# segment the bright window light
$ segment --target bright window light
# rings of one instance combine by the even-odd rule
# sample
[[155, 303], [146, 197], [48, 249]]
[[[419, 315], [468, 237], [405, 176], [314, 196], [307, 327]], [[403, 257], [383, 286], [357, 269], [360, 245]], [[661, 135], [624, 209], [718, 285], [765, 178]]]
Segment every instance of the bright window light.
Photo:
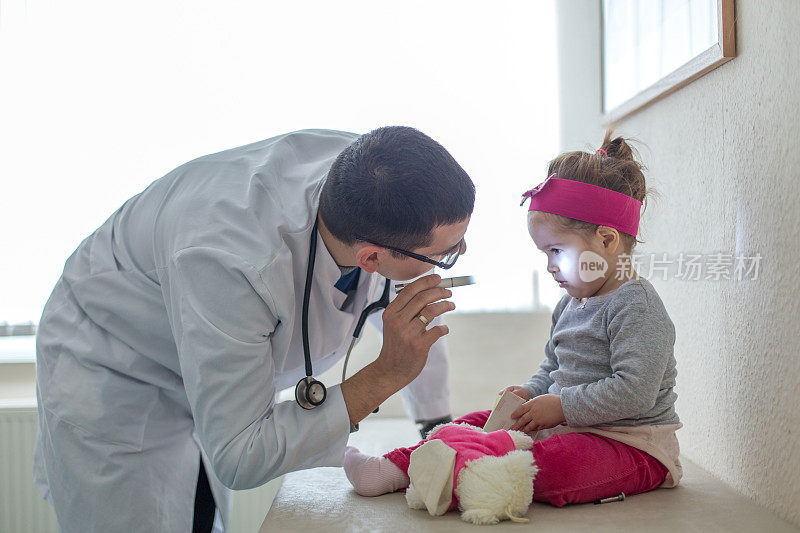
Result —
[[396, 2], [350, 1], [328, 2], [190, 1], [6, 0], [0, 3], [0, 150], [0, 323], [35, 322], [67, 259], [75, 247], [127, 199], [175, 167], [196, 157], [302, 128], [326, 128], [365, 132], [382, 125], [411, 125], [442, 143], [472, 176], [479, 194], [467, 238], [469, 251], [447, 275], [474, 274], [477, 286], [460, 289], [454, 298], [461, 311], [520, 310], [555, 303], [562, 292], [543, 274], [540, 297], [534, 302], [533, 273], [546, 267], [527, 234], [520, 194], [543, 180], [546, 162], [557, 154], [557, 82], [554, 2], [437, 0]]

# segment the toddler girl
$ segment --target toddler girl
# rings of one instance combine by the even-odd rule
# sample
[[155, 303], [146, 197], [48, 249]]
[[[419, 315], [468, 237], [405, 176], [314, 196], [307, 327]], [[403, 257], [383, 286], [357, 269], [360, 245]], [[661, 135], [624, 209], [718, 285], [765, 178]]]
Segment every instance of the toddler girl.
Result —
[[[593, 154], [579, 151], [562, 154], [550, 163], [546, 181], [523, 195], [523, 203], [529, 198], [528, 228], [535, 245], [547, 256], [547, 270], [566, 292], [553, 311], [550, 338], [545, 347], [545, 358], [538, 370], [527, 382], [506, 388], [527, 401], [512, 416], [516, 421], [510, 430], [520, 430], [533, 437], [532, 453], [536, 471], [532, 499], [558, 506], [592, 501], [621, 494], [632, 495], [659, 487], [676, 487], [681, 477], [678, 443], [674, 432], [682, 426], [674, 409], [676, 364], [673, 354], [675, 329], [658, 294], [648, 280], [638, 277], [629, 258], [636, 242], [640, 212], [646, 193], [643, 169], [626, 140], [607, 132], [602, 147]], [[348, 447], [342, 466], [358, 494], [372, 496], [407, 488], [410, 454], [428, 439], [414, 446], [394, 450], [381, 457], [368, 456]], [[483, 428], [490, 411], [477, 411], [454, 421]]]

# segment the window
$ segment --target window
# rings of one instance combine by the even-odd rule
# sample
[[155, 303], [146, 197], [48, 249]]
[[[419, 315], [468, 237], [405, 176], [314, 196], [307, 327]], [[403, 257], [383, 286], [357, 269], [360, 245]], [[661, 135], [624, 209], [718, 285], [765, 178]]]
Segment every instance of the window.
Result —
[[618, 120], [687, 84], [732, 58], [735, 54], [733, 0], [603, 0], [602, 20], [603, 30], [603, 107], [607, 123]]
[[[476, 182], [479, 198], [467, 238], [469, 249], [452, 274], [475, 274], [478, 285], [462, 289], [456, 299], [460, 310], [524, 309], [532, 307], [532, 271], [545, 266], [528, 237], [519, 194], [543, 180], [546, 162], [557, 154], [557, 86], [553, 2], [410, 1], [402, 4], [360, 1], [307, 3], [246, 1], [142, 2], [7, 0], [0, 4], [0, 133], [0, 226], [3, 232], [0, 271], [0, 322], [17, 323], [36, 320], [70, 253], [124, 201], [173, 168], [195, 157], [301, 128], [329, 128], [364, 132], [381, 125], [402, 124], [417, 127], [446, 146]], [[542, 301], [552, 306], [558, 299], [560, 289], [543, 285]]]

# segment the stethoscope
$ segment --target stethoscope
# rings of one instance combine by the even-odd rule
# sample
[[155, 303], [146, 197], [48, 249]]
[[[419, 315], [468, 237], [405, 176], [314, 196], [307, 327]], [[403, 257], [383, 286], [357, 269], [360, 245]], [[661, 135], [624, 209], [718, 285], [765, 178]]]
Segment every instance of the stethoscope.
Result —
[[[306, 376], [299, 381], [295, 390], [295, 397], [298, 404], [303, 408], [309, 410], [321, 405], [325, 400], [327, 395], [326, 386], [313, 377], [308, 330], [308, 312], [315, 260], [317, 240], [318, 220], [316, 220], [311, 233], [308, 263], [302, 307], [302, 336], [305, 364], [305, 370]], [[352, 339], [345, 358], [342, 376], [342, 381], [345, 381], [347, 365], [351, 352], [359, 337], [368, 316], [374, 312], [386, 307], [389, 303], [390, 281], [387, 277], [380, 299], [367, 306], [360, 315], [353, 333]]]

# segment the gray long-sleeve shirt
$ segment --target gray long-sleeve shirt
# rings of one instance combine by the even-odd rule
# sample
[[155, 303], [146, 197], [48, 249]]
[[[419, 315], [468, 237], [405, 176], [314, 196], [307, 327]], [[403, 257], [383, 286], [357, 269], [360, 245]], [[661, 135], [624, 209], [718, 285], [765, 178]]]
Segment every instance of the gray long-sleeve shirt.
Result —
[[538, 371], [523, 385], [536, 396], [547, 393], [560, 395], [566, 421], [569, 426], [668, 424], [680, 422], [673, 405], [677, 396], [673, 389], [676, 382], [676, 363], [673, 352], [675, 330], [661, 299], [650, 282], [644, 279], [635, 279], [625, 283], [614, 292], [580, 301], [566, 294], [560, 301], [553, 313], [550, 339], [545, 348], [546, 359], [542, 362]]

